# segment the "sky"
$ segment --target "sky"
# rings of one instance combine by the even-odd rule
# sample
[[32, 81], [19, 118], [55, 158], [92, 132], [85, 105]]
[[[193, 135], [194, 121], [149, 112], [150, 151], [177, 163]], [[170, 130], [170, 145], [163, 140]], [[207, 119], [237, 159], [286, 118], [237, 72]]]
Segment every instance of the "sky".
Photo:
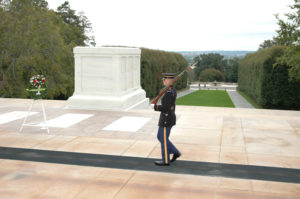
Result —
[[[294, 0], [83, 0], [69, 0], [71, 8], [79, 12], [82, 10], [92, 24], [97, 46], [110, 45], [132, 46], [171, 51], [193, 51], [216, 50], [257, 50], [259, 46], [264, 40], [271, 39], [275, 35], [278, 28], [277, 20], [273, 14], [279, 14], [280, 18], [284, 18], [284, 13], [292, 12], [288, 6], [293, 4]], [[49, 8], [54, 10], [66, 0], [48, 0]]]

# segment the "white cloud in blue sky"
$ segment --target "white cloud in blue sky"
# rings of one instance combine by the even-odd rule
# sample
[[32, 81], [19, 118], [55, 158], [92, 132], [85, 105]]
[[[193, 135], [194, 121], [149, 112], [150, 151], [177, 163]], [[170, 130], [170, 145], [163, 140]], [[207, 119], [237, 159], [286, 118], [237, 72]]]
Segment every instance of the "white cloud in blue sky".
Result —
[[[78, 11], [83, 11], [92, 24], [97, 45], [121, 45], [143, 47], [165, 50], [172, 50], [176, 51], [183, 50], [256, 50], [261, 42], [267, 39], [271, 39], [276, 33], [275, 30], [278, 29], [277, 22], [274, 14], [279, 13], [281, 17], [284, 13], [289, 12], [288, 6], [293, 4], [294, 0], [215, 0], [210, 1], [206, 0], [106, 0], [69, 0], [72, 9]], [[48, 0], [50, 9], [55, 9], [65, 1], [63, 0]]]

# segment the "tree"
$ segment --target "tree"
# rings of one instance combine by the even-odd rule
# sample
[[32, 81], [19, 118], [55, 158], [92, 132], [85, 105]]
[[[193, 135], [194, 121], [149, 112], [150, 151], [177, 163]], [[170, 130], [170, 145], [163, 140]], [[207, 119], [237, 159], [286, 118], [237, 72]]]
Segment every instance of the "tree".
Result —
[[290, 8], [295, 11], [284, 15], [287, 17], [287, 21], [281, 20], [277, 14], [276, 17], [278, 20], [278, 25], [280, 26], [279, 30], [276, 30], [276, 31], [278, 35], [274, 38], [275, 42], [279, 44], [280, 45], [291, 46], [296, 45], [300, 46], [300, 0], [294, 0], [294, 5], [291, 5]]
[[194, 62], [197, 62], [195, 70], [196, 76], [199, 77], [200, 73], [206, 69], [210, 68], [214, 68], [218, 70], [223, 72], [226, 64], [226, 61], [224, 60], [224, 56], [221, 55], [216, 53], [211, 53], [207, 54], [202, 54], [194, 58]]
[[276, 17], [278, 20], [279, 29], [276, 30], [277, 34], [272, 40], [267, 40], [263, 42], [260, 46], [260, 48], [266, 48], [275, 45], [280, 45], [287, 46], [285, 53], [279, 58], [276, 64], [281, 65], [285, 65], [289, 66], [289, 77], [291, 81], [300, 81], [300, 0], [294, 0], [294, 5], [290, 6], [291, 9], [295, 11], [285, 14], [287, 21], [281, 20], [277, 14]]
[[265, 40], [261, 45], [260, 43], [259, 49], [261, 49], [268, 48], [277, 44], [276, 41], [272, 40]]
[[286, 51], [282, 57], [278, 60], [278, 64], [286, 63], [286, 64], [290, 66], [289, 73], [289, 77], [291, 81], [300, 81], [300, 0], [294, 0], [294, 5], [290, 6], [292, 10], [296, 10], [294, 12], [286, 14], [284, 15], [288, 18], [286, 22], [282, 20], [277, 16], [278, 22], [280, 29], [276, 31], [278, 35], [275, 39], [279, 44], [288, 46], [287, 50]]
[[[94, 46], [96, 45], [95, 41], [94, 36], [90, 35], [92, 32], [92, 27], [90, 22], [84, 14], [84, 12], [79, 12], [79, 16], [78, 14], [77, 16], [75, 10], [71, 9], [70, 5], [68, 1], [65, 1], [64, 3], [57, 8], [57, 12], [62, 18], [64, 22], [74, 27], [69, 34], [73, 32], [74, 35], [75, 34], [78, 39], [76, 43], [79, 45], [90, 45]], [[78, 37], [78, 36], [82, 36], [83, 37]], [[76, 32], [74, 33], [74, 31], [78, 31]]]
[[48, 2], [45, 0], [34, 0], [32, 1], [33, 5], [34, 5], [41, 8], [46, 9], [48, 9]]
[[9, 97], [13, 97], [24, 98], [29, 96], [25, 89], [29, 83], [28, 81], [32, 75], [41, 74], [46, 75], [48, 86], [48, 98], [53, 99], [66, 99], [73, 93], [74, 87], [74, 65], [73, 48], [77, 45], [84, 45], [84, 41], [85, 35], [79, 28], [74, 25], [64, 22], [59, 14], [47, 8], [47, 2], [43, 0], [1, 0], [0, 5], [0, 76], [3, 76], [0, 88], [0, 96]]
[[220, 71], [213, 68], [208, 68], [201, 72], [200, 76], [199, 77], [199, 81], [205, 82], [220, 81], [224, 81], [225, 79], [225, 78], [224, 74]]
[[4, 26], [6, 30], [3, 35], [4, 45], [4, 49], [1, 45], [1, 55], [2, 61], [1, 68], [4, 74], [6, 80], [1, 89], [1, 93], [8, 97], [26, 97], [28, 96], [25, 89], [31, 76], [35, 74], [45, 74], [49, 81], [49, 96], [52, 98], [56, 96], [56, 93], [63, 93], [66, 95], [72, 82], [65, 81], [67, 78], [64, 72], [70, 67], [65, 67], [63, 60], [65, 56], [69, 55], [69, 49], [65, 47], [63, 41], [57, 28], [53, 22], [53, 18], [56, 18], [56, 15], [46, 10], [45, 4], [40, 4], [36, 1], [28, 0], [17, 1], [17, 0], [10, 1], [9, 9], [5, 14], [5, 22]]
[[239, 58], [235, 57], [234, 58], [226, 60], [227, 62], [227, 63], [224, 69], [224, 74], [227, 82], [237, 82], [238, 78], [238, 68], [240, 60]]

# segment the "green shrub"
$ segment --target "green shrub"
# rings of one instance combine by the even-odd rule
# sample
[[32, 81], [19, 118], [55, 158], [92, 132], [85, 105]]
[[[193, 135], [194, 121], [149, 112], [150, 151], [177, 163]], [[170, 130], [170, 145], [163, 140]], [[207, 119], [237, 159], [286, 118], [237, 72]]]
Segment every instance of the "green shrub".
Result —
[[[182, 55], [178, 53], [142, 48], [141, 57], [141, 84], [142, 88], [146, 91], [147, 97], [152, 98], [156, 96], [163, 87], [162, 81], [162, 77], [161, 73], [167, 72], [171, 72], [179, 74], [181, 72], [186, 69], [188, 64]], [[181, 89], [186, 87], [187, 83], [187, 74], [185, 73], [175, 84], [175, 89]]]
[[241, 60], [239, 67], [239, 72], [238, 79], [239, 89], [246, 94], [254, 99], [260, 105], [265, 108], [290, 109], [300, 109], [300, 82], [293, 82], [289, 81], [288, 75], [288, 71], [290, 67], [283, 63], [277, 62], [277, 61], [285, 52], [286, 48], [281, 46], [274, 46], [269, 48], [268, 48], [257, 51], [257, 52], [248, 54], [245, 58]]

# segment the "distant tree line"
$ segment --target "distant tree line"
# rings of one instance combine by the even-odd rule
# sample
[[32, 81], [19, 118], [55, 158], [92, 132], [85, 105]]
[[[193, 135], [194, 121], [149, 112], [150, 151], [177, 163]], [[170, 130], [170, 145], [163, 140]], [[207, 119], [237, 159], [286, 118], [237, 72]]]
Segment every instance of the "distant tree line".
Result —
[[300, 0], [295, 0], [295, 3], [291, 7], [294, 12], [286, 14], [287, 21], [279, 19], [278, 15], [276, 16], [278, 20], [279, 30], [276, 31], [277, 35], [271, 40], [267, 40], [262, 43], [259, 50], [257, 52], [249, 54], [240, 62], [238, 79], [239, 89], [252, 98], [259, 104], [265, 108], [290, 109], [300, 110]]
[[223, 58], [228, 60], [234, 58], [242, 58], [248, 53], [255, 52], [253, 51], [241, 51], [223, 50], [215, 50], [213, 51], [176, 51], [179, 53], [183, 55], [186, 60], [187, 60], [189, 65], [192, 65], [194, 62], [194, 58], [202, 54], [211, 54], [209, 53], [219, 54], [225, 57]]
[[226, 59], [225, 60], [223, 55], [216, 53], [211, 53], [207, 54], [202, 54], [194, 58], [194, 62], [196, 63], [196, 67], [193, 72], [194, 72], [194, 77], [193, 75], [194, 80], [198, 80], [204, 82], [220, 81], [233, 82], [237, 82], [238, 76], [238, 69], [239, 61], [240, 59], [236, 57], [234, 58]]
[[25, 89], [28, 87], [30, 77], [37, 74], [43, 74], [47, 77], [48, 93], [47, 97], [50, 99], [65, 99], [72, 95], [74, 88], [74, 59], [72, 50], [75, 46], [96, 45], [93, 36], [88, 36], [91, 30], [91, 24], [82, 12], [77, 15], [70, 7], [69, 3], [66, 1], [54, 11], [48, 8], [48, 4], [46, 0], [0, 0], [0, 93], [0, 97], [10, 97], [25, 98], [29, 96]]

